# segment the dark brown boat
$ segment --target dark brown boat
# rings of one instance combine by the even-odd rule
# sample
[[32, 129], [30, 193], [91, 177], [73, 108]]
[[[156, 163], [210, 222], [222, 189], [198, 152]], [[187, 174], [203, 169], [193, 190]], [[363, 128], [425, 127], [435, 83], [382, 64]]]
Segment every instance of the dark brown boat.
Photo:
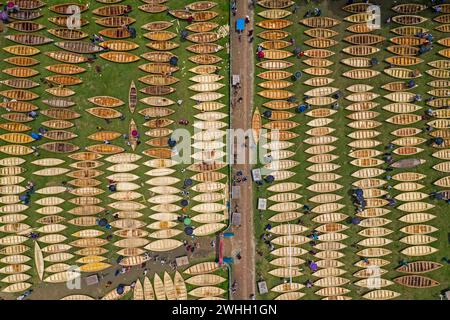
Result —
[[405, 275], [407, 276], [402, 276], [394, 279], [395, 282], [401, 285], [412, 288], [429, 288], [437, 286], [441, 283], [435, 280], [425, 276], [419, 275]]
[[39, 11], [32, 11], [22, 10], [14, 13], [10, 13], [9, 16], [14, 19], [18, 20], [27, 21], [36, 19], [42, 16], [42, 13]]

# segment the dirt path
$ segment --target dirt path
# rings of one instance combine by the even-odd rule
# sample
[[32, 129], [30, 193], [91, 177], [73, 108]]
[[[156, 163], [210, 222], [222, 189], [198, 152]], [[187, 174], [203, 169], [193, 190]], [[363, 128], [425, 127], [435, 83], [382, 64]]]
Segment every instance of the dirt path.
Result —
[[[253, 100], [253, 46], [248, 40], [247, 34], [248, 30], [253, 29], [253, 11], [248, 5], [248, 0], [237, 0], [237, 13], [232, 19], [232, 24], [230, 33], [231, 39], [231, 66], [232, 74], [236, 75], [240, 75], [241, 88], [237, 90], [237, 94], [231, 98], [234, 106], [232, 112], [232, 128], [235, 129], [241, 128], [246, 130], [251, 128], [251, 123]], [[243, 164], [233, 164], [233, 172], [242, 171], [244, 175], [248, 177], [247, 181], [239, 184], [240, 188], [240, 198], [231, 202], [233, 211], [238, 204], [238, 210], [241, 214], [241, 226], [233, 229], [235, 236], [232, 240], [232, 254], [241, 253], [241, 259], [235, 259], [235, 266], [233, 269], [233, 277], [237, 282], [237, 290], [231, 299], [249, 299], [251, 294], [255, 294], [255, 253], [253, 219], [253, 207], [252, 188], [250, 170], [252, 169], [248, 160]], [[245, 18], [246, 15], [250, 16], [250, 24], [247, 24], [246, 29], [241, 35], [241, 41], [235, 30], [237, 18]], [[242, 96], [242, 101], [238, 102], [236, 101]]]

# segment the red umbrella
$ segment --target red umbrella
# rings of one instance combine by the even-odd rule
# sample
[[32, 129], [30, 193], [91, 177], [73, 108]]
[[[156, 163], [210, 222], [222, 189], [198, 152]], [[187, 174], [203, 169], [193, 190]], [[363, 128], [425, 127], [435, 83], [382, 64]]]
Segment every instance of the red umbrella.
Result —
[[138, 131], [136, 130], [132, 130], [131, 134], [132, 134], [133, 137], [136, 137], [138, 135]]

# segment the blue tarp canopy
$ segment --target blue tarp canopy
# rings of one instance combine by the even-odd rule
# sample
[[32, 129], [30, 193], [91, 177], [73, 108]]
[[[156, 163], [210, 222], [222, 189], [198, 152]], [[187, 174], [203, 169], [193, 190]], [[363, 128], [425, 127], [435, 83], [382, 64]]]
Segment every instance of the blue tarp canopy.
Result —
[[236, 27], [237, 31], [243, 31], [245, 28], [245, 20], [244, 18], [240, 18], [238, 19], [237, 19], [236, 23]]

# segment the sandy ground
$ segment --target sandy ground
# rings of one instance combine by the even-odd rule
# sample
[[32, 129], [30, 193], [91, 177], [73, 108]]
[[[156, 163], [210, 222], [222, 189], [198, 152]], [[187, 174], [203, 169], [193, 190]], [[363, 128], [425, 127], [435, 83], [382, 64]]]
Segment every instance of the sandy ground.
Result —
[[[239, 128], [246, 130], [251, 128], [251, 124], [253, 100], [253, 48], [252, 43], [249, 43], [247, 35], [248, 30], [253, 29], [253, 11], [248, 5], [248, 0], [237, 0], [237, 7], [238, 11], [235, 17], [232, 18], [232, 23], [230, 35], [231, 39], [232, 74], [240, 75], [241, 88], [238, 91], [236, 96], [232, 97], [233, 104], [232, 113], [232, 126], [234, 129]], [[244, 175], [248, 177], [247, 182], [239, 184], [241, 188], [240, 193], [240, 198], [232, 202], [232, 211], [238, 204], [238, 210], [241, 214], [241, 226], [232, 228], [236, 236], [231, 241], [233, 254], [240, 252], [242, 258], [239, 261], [234, 255], [233, 280], [237, 281], [237, 290], [231, 299], [249, 299], [251, 294], [255, 294], [255, 250], [254, 241], [252, 187], [250, 170], [252, 169], [248, 160], [244, 164], [237, 164], [233, 165], [233, 172], [242, 171]], [[246, 26], [246, 30], [242, 33], [240, 41], [235, 29], [236, 24], [235, 22], [237, 18], [244, 18], [246, 15], [250, 15], [250, 23]], [[242, 102], [236, 101], [242, 96]]]

